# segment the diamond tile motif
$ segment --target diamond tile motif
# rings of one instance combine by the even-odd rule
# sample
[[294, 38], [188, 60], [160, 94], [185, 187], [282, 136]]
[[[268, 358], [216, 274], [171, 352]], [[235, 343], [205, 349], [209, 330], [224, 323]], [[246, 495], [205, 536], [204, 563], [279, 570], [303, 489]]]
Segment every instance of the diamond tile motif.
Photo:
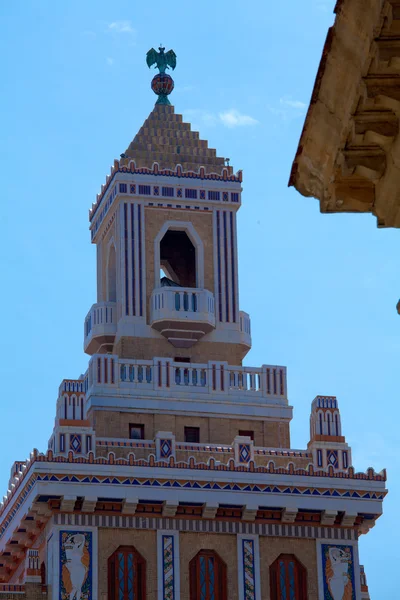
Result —
[[239, 447], [239, 462], [242, 463], [248, 463], [251, 457], [250, 445], [248, 444], [240, 444]]
[[76, 453], [81, 453], [82, 449], [81, 435], [77, 434], [71, 434], [70, 439], [70, 450], [72, 450]]
[[171, 440], [167, 439], [161, 439], [160, 442], [160, 448], [161, 458], [169, 458], [172, 452], [172, 445]]
[[338, 452], [335, 450], [327, 450], [327, 461], [328, 465], [332, 465], [334, 468], [338, 468], [339, 467], [338, 456]]

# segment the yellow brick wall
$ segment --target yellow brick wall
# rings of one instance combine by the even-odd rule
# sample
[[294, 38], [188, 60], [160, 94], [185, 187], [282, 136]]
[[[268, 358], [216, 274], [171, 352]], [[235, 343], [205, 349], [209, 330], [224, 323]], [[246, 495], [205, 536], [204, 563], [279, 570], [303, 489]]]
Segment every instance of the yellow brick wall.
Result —
[[[157, 536], [155, 531], [113, 529], [99, 529], [98, 579], [99, 585], [99, 600], [107, 600], [108, 559], [120, 545], [133, 545], [146, 561], [146, 576], [147, 600], [157, 600]], [[213, 550], [217, 552], [227, 565], [228, 593], [228, 600], [238, 600], [238, 585], [237, 540], [236, 535], [223, 534], [181, 532], [179, 537], [180, 555], [180, 576], [181, 596], [182, 600], [189, 600], [189, 564], [191, 560], [202, 549]], [[262, 600], [270, 600], [270, 591], [269, 568], [280, 554], [294, 554], [302, 563], [307, 570], [308, 592], [307, 600], [318, 600], [317, 563], [315, 540], [303, 540], [291, 538], [260, 537], [260, 567]]]
[[248, 348], [242, 344], [201, 341], [196, 342], [191, 348], [176, 348], [171, 345], [168, 340], [160, 335], [160, 338], [132, 338], [126, 337], [120, 338], [114, 347], [113, 352], [122, 358], [129, 358], [139, 360], [151, 360], [155, 357], [166, 357], [174, 359], [180, 357], [190, 358], [192, 363], [199, 363], [203, 364], [209, 361], [225, 361], [234, 366], [241, 366], [243, 358], [248, 353]]
[[116, 411], [106, 411], [96, 410], [93, 414], [91, 410], [88, 416], [95, 429], [97, 437], [129, 438], [129, 424], [144, 424], [145, 430], [145, 439], [154, 439], [157, 432], [162, 431], [172, 432], [176, 437], [176, 441], [184, 442], [184, 426], [200, 427], [200, 443], [231, 444], [241, 430], [254, 430], [254, 442], [256, 446], [279, 448], [288, 448], [290, 443], [289, 436], [289, 425], [285, 423], [259, 420], [244, 420], [213, 417], [181, 416], [158, 414], [134, 413], [127, 413]]

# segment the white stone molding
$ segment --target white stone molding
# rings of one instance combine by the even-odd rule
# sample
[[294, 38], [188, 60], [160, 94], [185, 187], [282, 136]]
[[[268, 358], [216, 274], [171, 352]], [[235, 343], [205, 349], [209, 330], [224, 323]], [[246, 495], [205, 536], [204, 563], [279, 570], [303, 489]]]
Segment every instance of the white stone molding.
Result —
[[293, 507], [289, 507], [285, 508], [282, 514], [282, 520], [285, 522], [290, 523], [294, 523], [298, 512], [297, 508]]
[[82, 512], [89, 513], [94, 513], [98, 499], [97, 496], [85, 496], [84, 499], [82, 506]]
[[204, 245], [199, 235], [190, 221], [175, 221], [171, 220], [165, 222], [156, 236], [154, 240], [154, 288], [158, 288], [160, 285], [159, 281], [160, 265], [160, 242], [168, 230], [185, 231], [196, 249], [196, 288], [204, 289]]
[[332, 510], [324, 510], [321, 516], [321, 525], [333, 525], [338, 514], [338, 511]]
[[203, 506], [202, 517], [205, 519], [213, 519], [216, 517], [217, 511], [219, 507], [219, 503], [216, 503], [208, 502]]
[[61, 501], [60, 510], [64, 512], [68, 512], [69, 513], [74, 511], [75, 504], [77, 499], [77, 496], [69, 495], [64, 495]]
[[[261, 600], [260, 560], [259, 543], [259, 536], [250, 534], [239, 534], [237, 537], [238, 575], [238, 584], [239, 600]], [[249, 554], [245, 557], [246, 550]], [[253, 559], [251, 562], [251, 554]], [[248, 584], [246, 587], [246, 580]]]
[[127, 514], [131, 514], [131, 515], [135, 514], [138, 502], [138, 498], [137, 497], [131, 498], [132, 497], [127, 497], [123, 502], [121, 513], [125, 515]]
[[[157, 530], [157, 576], [158, 582], [157, 589], [158, 591], [157, 600], [180, 600], [180, 567], [179, 544], [179, 532], [168, 530]], [[169, 552], [172, 552], [172, 562], [168, 565], [168, 559], [171, 559]]]
[[177, 510], [178, 505], [178, 501], [171, 499], [165, 501], [163, 507], [162, 512], [162, 516], [165, 517], [175, 517]]

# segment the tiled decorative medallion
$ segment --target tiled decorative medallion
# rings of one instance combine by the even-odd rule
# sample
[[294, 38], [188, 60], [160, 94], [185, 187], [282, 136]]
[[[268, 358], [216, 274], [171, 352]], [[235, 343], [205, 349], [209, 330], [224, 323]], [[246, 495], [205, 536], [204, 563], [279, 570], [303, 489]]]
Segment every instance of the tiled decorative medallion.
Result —
[[94, 600], [92, 593], [92, 533], [83, 531], [60, 531], [59, 594], [59, 600], [70, 600], [74, 598], [81, 600]]
[[353, 546], [339, 545], [321, 544], [322, 573], [323, 579], [324, 600], [356, 600], [355, 578], [354, 567]]
[[334, 468], [338, 468], [339, 467], [338, 456], [338, 451], [336, 450], [327, 450], [327, 463], [328, 467], [330, 465], [334, 467]]
[[81, 453], [82, 451], [82, 446], [81, 435], [79, 434], [71, 434], [70, 437], [70, 450], [72, 450], [76, 453]]
[[250, 444], [239, 444], [239, 462], [242, 463], [247, 463], [250, 461], [251, 457], [251, 453]]
[[136, 186], [135, 184], [131, 184], [130, 187], [130, 193], [132, 194], [136, 194]]
[[177, 191], [177, 198], [181, 198], [183, 197], [182, 194], [182, 188], [178, 188]]
[[243, 570], [244, 600], [256, 600], [255, 581], [255, 562], [254, 539], [243, 539], [242, 542]]
[[160, 442], [160, 452], [161, 458], [169, 458], [169, 457], [172, 453], [172, 440], [170, 439], [161, 439]]
[[205, 190], [200, 190], [200, 198], [201, 200], [205, 200], [206, 196], [205, 195]]
[[163, 600], [175, 600], [174, 564], [174, 538], [170, 535], [163, 535], [162, 538], [163, 564]]

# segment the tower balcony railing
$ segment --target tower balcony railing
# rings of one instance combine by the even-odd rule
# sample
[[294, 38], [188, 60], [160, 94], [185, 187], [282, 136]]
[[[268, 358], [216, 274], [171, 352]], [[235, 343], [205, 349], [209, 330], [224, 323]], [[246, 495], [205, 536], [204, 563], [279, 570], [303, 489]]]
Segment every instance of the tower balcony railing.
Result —
[[97, 353], [102, 346], [108, 346], [112, 344], [117, 330], [117, 315], [116, 302], [100, 302], [92, 306], [85, 319], [84, 328], [84, 351], [90, 354]]
[[174, 287], [161, 287], [153, 290], [151, 298], [151, 311], [150, 318], [151, 326], [158, 331], [176, 347], [190, 347], [201, 337], [215, 328], [215, 310], [214, 295], [207, 289]]
[[261, 367], [233, 366], [225, 362], [210, 361], [204, 364], [180, 363], [164, 358], [156, 358], [149, 360], [122, 359], [115, 355], [93, 355], [90, 361], [88, 370], [85, 376], [85, 385], [87, 396], [98, 393], [102, 388], [109, 393], [118, 389], [118, 395], [136, 394], [153, 396], [172, 395], [177, 398], [181, 392], [183, 397], [197, 395], [214, 397], [219, 396], [221, 400], [235, 398], [239, 400], [244, 397], [265, 403], [287, 401], [286, 367], [265, 365]]
[[251, 322], [249, 314], [243, 311], [239, 311], [239, 319], [241, 339], [241, 343], [251, 347]]

